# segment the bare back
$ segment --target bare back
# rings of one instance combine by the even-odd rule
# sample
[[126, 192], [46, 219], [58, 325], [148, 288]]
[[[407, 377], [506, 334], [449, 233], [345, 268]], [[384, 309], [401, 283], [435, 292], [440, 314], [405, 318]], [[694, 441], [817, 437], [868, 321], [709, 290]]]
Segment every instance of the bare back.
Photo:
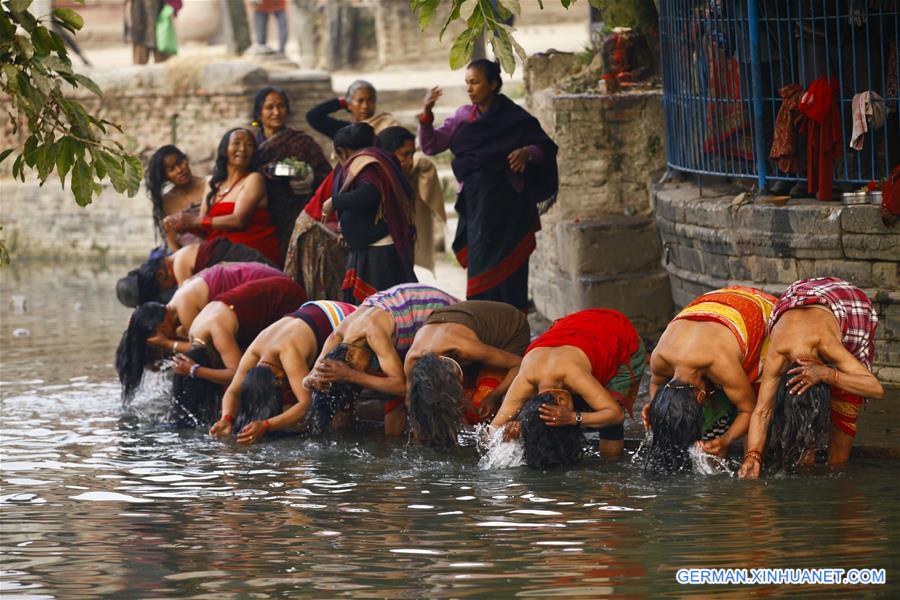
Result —
[[770, 333], [770, 351], [782, 356], [788, 364], [803, 359], [813, 359], [824, 362], [836, 360], [836, 348], [843, 348], [841, 331], [837, 318], [826, 306], [818, 305], [794, 308], [783, 312]]
[[651, 368], [654, 378], [669, 380], [680, 370], [700, 371], [702, 375], [708, 377], [716, 384], [722, 383], [709, 377], [711, 373], [727, 369], [736, 369], [742, 372], [742, 356], [741, 349], [733, 333], [726, 326], [711, 321], [675, 320], [670, 323], [661, 337], [651, 356]]

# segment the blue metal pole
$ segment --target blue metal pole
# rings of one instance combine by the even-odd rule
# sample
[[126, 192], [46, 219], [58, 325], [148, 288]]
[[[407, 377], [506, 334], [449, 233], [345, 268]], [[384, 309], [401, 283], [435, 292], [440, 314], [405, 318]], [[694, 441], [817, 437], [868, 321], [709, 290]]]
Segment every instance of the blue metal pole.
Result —
[[748, 19], [750, 46], [753, 118], [754, 142], [754, 155], [756, 163], [758, 178], [758, 188], [760, 193], [766, 188], [766, 169], [768, 152], [764, 149], [765, 141], [765, 133], [763, 129], [762, 77], [759, 42], [759, 18], [757, 0], [748, 0]]

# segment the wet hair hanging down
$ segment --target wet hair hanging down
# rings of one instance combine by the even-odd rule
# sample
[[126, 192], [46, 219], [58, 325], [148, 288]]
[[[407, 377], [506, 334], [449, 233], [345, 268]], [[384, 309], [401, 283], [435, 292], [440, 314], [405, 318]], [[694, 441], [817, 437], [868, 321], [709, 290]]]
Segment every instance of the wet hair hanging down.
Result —
[[[205, 429], [217, 421], [220, 412], [222, 395], [224, 391], [222, 386], [201, 378], [192, 378], [188, 376], [175, 375], [173, 384], [172, 405], [169, 417], [169, 421], [181, 427]], [[202, 367], [215, 368], [222, 367], [219, 361], [205, 346], [193, 346], [185, 355]]]
[[673, 379], [667, 385], [659, 389], [652, 403], [648, 418], [652, 428], [652, 441], [645, 461], [644, 472], [651, 477], [691, 470], [692, 463], [689, 452], [691, 446], [702, 437], [703, 421], [703, 409], [696, 399], [696, 387]]
[[144, 368], [148, 365], [151, 354], [147, 347], [147, 339], [155, 333], [157, 327], [164, 321], [166, 314], [166, 306], [155, 302], [149, 302], [140, 306], [133, 312], [126, 330], [123, 334], [116, 351], [115, 366], [122, 388], [122, 399], [125, 404], [130, 401], [142, 380]]
[[439, 449], [449, 449], [457, 446], [457, 434], [461, 426], [462, 414], [460, 403], [464, 398], [464, 391], [452, 364], [434, 354], [426, 354], [416, 364], [411, 374], [409, 423], [414, 436], [420, 443]]
[[283, 396], [282, 391], [277, 385], [275, 376], [271, 369], [265, 366], [256, 366], [248, 371], [243, 380], [240, 391], [240, 411], [234, 421], [233, 432], [239, 432], [249, 423], [256, 420], [263, 421], [281, 414], [283, 406]]
[[516, 418], [521, 423], [521, 438], [524, 444], [525, 461], [530, 467], [542, 470], [574, 464], [580, 459], [584, 451], [584, 438], [577, 426], [573, 425], [554, 427], [549, 426], [540, 419], [539, 407], [544, 404], [557, 404], [552, 393], [541, 393], [527, 400]]
[[[329, 431], [332, 420], [339, 410], [348, 409], [360, 395], [363, 388], [359, 385], [346, 382], [336, 382], [331, 384], [328, 391], [313, 390], [312, 395], [312, 401], [306, 417], [306, 429], [312, 435], [323, 435]], [[347, 344], [340, 344], [327, 354], [325, 358], [345, 363], [348, 348]], [[377, 362], [373, 354], [373, 363]]]
[[777, 388], [775, 405], [769, 431], [765, 465], [776, 471], [790, 469], [798, 465], [807, 449], [822, 449], [827, 447], [831, 428], [830, 399], [830, 387], [821, 381], [802, 394], [793, 395], [789, 393], [788, 381], [794, 377], [788, 372], [801, 365], [794, 363], [781, 377]]

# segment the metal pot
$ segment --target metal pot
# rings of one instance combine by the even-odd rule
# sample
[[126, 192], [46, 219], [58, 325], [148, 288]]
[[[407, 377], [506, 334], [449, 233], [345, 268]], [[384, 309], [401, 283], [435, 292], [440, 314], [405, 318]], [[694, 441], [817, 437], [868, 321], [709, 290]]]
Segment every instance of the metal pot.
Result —
[[867, 193], [863, 191], [858, 191], [856, 192], [847, 192], [843, 193], [841, 198], [842, 204], [847, 205], [856, 205], [865, 204], [868, 202]]

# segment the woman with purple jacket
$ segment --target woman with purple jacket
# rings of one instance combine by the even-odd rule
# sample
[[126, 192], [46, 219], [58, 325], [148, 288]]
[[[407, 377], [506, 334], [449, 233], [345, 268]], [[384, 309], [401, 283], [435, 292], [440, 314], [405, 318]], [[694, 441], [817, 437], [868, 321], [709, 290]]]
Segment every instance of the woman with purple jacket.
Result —
[[527, 286], [529, 256], [536, 248], [535, 233], [540, 229], [539, 212], [544, 212], [554, 203], [558, 187], [557, 146], [542, 129], [537, 119], [500, 92], [502, 85], [499, 63], [480, 59], [469, 64], [464, 77], [471, 104], [462, 106], [438, 128], [433, 127], [433, 107], [442, 94], [440, 88], [433, 88], [425, 98], [424, 112], [420, 115], [419, 140], [424, 153], [431, 155], [450, 149], [454, 156], [452, 167], [459, 184], [456, 206], [459, 222], [453, 248], [458, 260], [468, 271], [467, 298], [507, 302], [525, 311], [528, 305]]

